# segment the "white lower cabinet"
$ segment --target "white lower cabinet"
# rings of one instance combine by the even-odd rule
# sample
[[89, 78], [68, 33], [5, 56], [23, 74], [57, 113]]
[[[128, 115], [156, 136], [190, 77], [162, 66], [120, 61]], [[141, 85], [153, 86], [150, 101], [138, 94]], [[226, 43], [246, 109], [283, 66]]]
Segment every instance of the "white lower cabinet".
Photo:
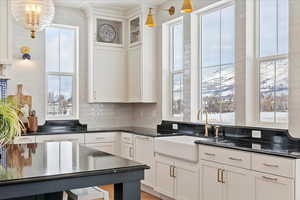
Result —
[[294, 181], [293, 179], [285, 178], [277, 176], [261, 173], [254, 173], [254, 193], [255, 195], [254, 200], [295, 200]]
[[102, 132], [98, 133], [89, 133], [85, 134], [85, 145], [96, 150], [104, 152], [115, 155], [118, 155], [118, 145], [116, 145], [116, 143], [119, 139], [119, 135], [118, 132]]
[[141, 182], [144, 184], [151, 187], [154, 187], [155, 182], [154, 179], [154, 171], [155, 173], [154, 164], [154, 142], [153, 137], [141, 136], [136, 135], [134, 140], [135, 142], [135, 161], [148, 165], [151, 168], [147, 170], [145, 170], [145, 177], [143, 181]]
[[[200, 200], [293, 200], [297, 199], [295, 196], [295, 176], [291, 176], [296, 173], [295, 168], [296, 161], [295, 159], [291, 159], [253, 153], [250, 154], [251, 167], [248, 168], [248, 156], [244, 152], [236, 150], [226, 150], [222, 151], [222, 148], [216, 147], [201, 146], [199, 149], [200, 161], [199, 160], [200, 176]], [[235, 158], [227, 160], [223, 158]], [[286, 177], [281, 176], [283, 173]]]
[[121, 155], [122, 157], [127, 159], [132, 160], [134, 159], [134, 148], [132, 144], [124, 143], [124, 141], [121, 145]]
[[179, 161], [177, 162], [175, 161], [174, 175], [175, 181], [175, 199], [178, 200], [198, 200], [198, 192], [199, 178], [198, 168], [193, 164], [188, 164], [190, 163], [184, 162]]
[[36, 136], [36, 143], [53, 142], [67, 141], [76, 142], [83, 144], [85, 142], [85, 138], [84, 134], [57, 134], [55, 135], [48, 135]]
[[156, 178], [155, 190], [160, 193], [169, 197], [173, 198], [177, 200], [198, 200], [198, 195], [199, 175], [197, 165], [198, 164], [186, 162], [158, 155], [155, 161], [155, 180]]
[[232, 167], [212, 162], [206, 161], [201, 161], [200, 168], [200, 190], [201, 200], [253, 200], [253, 196], [252, 181], [251, 171], [240, 168]]
[[201, 200], [222, 200], [222, 184], [220, 181], [220, 177], [221, 173], [220, 171], [221, 167], [222, 166], [212, 162], [205, 162], [200, 165], [200, 194]]
[[96, 150], [104, 152], [111, 154], [115, 155], [113, 154], [117, 153], [115, 151], [115, 143], [111, 142], [107, 143], [103, 143], [91, 144], [86, 144], [85, 146], [89, 147]]
[[254, 191], [252, 185], [252, 179], [253, 181], [252, 175], [250, 170], [247, 170], [239, 168], [233, 167], [225, 166], [222, 172], [223, 172], [223, 182], [224, 196], [224, 200], [253, 200]]
[[165, 159], [161, 158], [162, 159], [156, 159], [155, 164], [155, 180], [156, 178], [155, 190], [160, 193], [169, 197], [174, 198], [174, 178], [172, 174], [174, 163], [172, 160]]
[[14, 137], [13, 144], [22, 144], [35, 143], [36, 141], [36, 137], [34, 136], [19, 136], [15, 138]]
[[121, 132], [120, 145], [121, 149], [120, 154], [121, 157], [131, 160], [134, 160], [134, 151], [135, 153], [134, 146], [134, 141], [133, 137], [134, 135], [130, 133], [127, 133]]

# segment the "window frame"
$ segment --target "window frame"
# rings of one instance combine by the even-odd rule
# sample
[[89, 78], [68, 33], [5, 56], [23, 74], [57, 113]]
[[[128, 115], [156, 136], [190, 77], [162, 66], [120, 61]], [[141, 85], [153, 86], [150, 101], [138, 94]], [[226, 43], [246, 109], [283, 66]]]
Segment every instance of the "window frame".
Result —
[[[261, 121], [260, 117], [261, 105], [260, 80], [260, 67], [261, 63], [271, 61], [275, 61], [286, 59], [288, 60], [288, 67], [289, 65], [289, 52], [286, 54], [281, 54], [270, 56], [261, 57], [260, 54], [260, 42], [261, 44], [260, 37], [260, 0], [255, 0], [254, 7], [254, 30], [255, 32], [254, 37], [255, 37], [254, 41], [255, 45], [254, 50], [255, 51], [254, 56], [255, 81], [256, 83], [254, 89], [255, 99], [255, 103], [254, 122], [253, 122], [255, 126], [271, 127], [280, 128], [287, 128], [288, 126], [288, 120], [286, 123], [282, 122], [276, 122], [276, 118], [275, 119], [274, 122], [271, 122]], [[277, 28], [277, 52], [278, 50], [278, 27]], [[278, 16], [276, 16], [276, 21], [278, 26], [278, 17]], [[276, 117], [276, 116], [276, 112], [274, 112], [274, 116]], [[288, 80], [289, 78], [289, 73], [288, 75]], [[275, 96], [274, 99], [275, 101]]]
[[[45, 119], [48, 120], [79, 120], [79, 28], [78, 26], [74, 26], [58, 24], [51, 24], [48, 28], [69, 29], [71, 29], [75, 31], [75, 55], [74, 68], [74, 72], [47, 72], [46, 55], [46, 47], [47, 49], [46, 40], [46, 31], [44, 31], [44, 39], [45, 37], [44, 44], [44, 53], [45, 61], [44, 59], [45, 73]], [[49, 116], [48, 113], [48, 76], [51, 76], [49, 75], [60, 76], [72, 76], [72, 101], [73, 115], [67, 116]]]
[[[184, 76], [184, 23], [183, 16], [182, 16], [166, 22], [162, 24], [163, 30], [162, 55], [163, 65], [163, 69], [162, 92], [162, 109], [163, 119], [167, 120], [182, 121], [183, 121], [184, 116], [183, 112], [180, 116], [174, 116], [172, 107], [173, 105], [173, 78], [174, 74], [183, 74]], [[180, 70], [176, 70], [174, 73], [173, 69], [174, 63], [171, 63], [174, 61], [174, 57], [173, 52], [174, 54], [172, 41], [173, 37], [171, 29], [172, 25], [173, 26], [177, 24], [182, 24], [183, 26], [183, 45], [183, 68]]]
[[[232, 6], [236, 6], [233, 0], [222, 0], [206, 7], [198, 10], [192, 13], [191, 22], [191, 37], [194, 42], [191, 47], [191, 58], [192, 62], [191, 71], [191, 121], [196, 122], [204, 123], [206, 119], [202, 119], [202, 97], [201, 99], [202, 93], [202, 52], [202, 16], [216, 11], [222, 9]], [[221, 124], [236, 124], [237, 121], [236, 116], [236, 110], [234, 113], [236, 119], [232, 122], [214, 121], [214, 123]], [[234, 60], [233, 65], [236, 66], [236, 43], [235, 45], [236, 37], [233, 44], [234, 48]], [[236, 29], [236, 18], [234, 22], [235, 31]], [[198, 119], [199, 111], [201, 115], [199, 121]], [[233, 73], [236, 75], [236, 72]]]

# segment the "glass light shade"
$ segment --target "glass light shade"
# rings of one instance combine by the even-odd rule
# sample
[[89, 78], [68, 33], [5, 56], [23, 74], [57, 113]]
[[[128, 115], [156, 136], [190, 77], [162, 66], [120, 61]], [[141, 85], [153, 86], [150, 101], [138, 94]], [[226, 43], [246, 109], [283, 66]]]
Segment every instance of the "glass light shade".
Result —
[[17, 22], [18, 22], [22, 25], [27, 29], [31, 30], [31, 37], [35, 39], [35, 33], [43, 30], [52, 23], [55, 13], [55, 7], [53, 1], [54, 0], [11, 0], [11, 7], [12, 13]]
[[154, 22], [154, 18], [152, 14], [152, 8], [150, 8], [149, 11], [146, 22], [145, 24], [149, 27], [155, 27], [156, 25]]
[[184, 13], [191, 13], [193, 10], [191, 0], [184, 0], [184, 1], [181, 11]]

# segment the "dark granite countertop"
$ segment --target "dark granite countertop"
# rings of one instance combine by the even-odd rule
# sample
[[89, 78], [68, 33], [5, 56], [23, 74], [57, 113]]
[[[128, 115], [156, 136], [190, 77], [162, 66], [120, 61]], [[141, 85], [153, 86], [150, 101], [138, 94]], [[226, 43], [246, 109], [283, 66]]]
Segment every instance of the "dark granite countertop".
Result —
[[208, 138], [200, 137], [198, 138], [200, 139], [195, 141], [196, 144], [200, 144], [226, 148], [240, 150], [244, 151], [260, 153], [277, 156], [285, 157], [289, 158], [300, 159], [300, 147], [296, 145], [275, 143], [261, 142], [255, 141], [248, 139], [242, 140], [244, 139], [222, 138]]
[[0, 148], [0, 186], [3, 185], [44, 180], [49, 180], [58, 179], [61, 177], [77, 177], [91, 175], [113, 174], [114, 173], [149, 169], [149, 167], [145, 165], [105, 153], [94, 150], [91, 149], [76, 143], [68, 142], [51, 142], [49, 143], [13, 145], [13, 144], [4, 146]]
[[101, 128], [89, 128], [86, 130], [73, 130], [75, 131], [69, 130], [64, 130], [60, 129], [48, 131], [32, 132], [26, 134], [29, 135], [36, 135], [34, 136], [42, 135], [46, 135], [65, 134], [74, 134], [91, 133], [95, 133], [104, 132], [102, 133], [109, 132], [124, 132], [133, 133], [133, 134], [146, 136], [155, 137], [165, 136], [166, 135], [159, 134], [156, 129], [145, 128], [141, 127], [105, 127]]

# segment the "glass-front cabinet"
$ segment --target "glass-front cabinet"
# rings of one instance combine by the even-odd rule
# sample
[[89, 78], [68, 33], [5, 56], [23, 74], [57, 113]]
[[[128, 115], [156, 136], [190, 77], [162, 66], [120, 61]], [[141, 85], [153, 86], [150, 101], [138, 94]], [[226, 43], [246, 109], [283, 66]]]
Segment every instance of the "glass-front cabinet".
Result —
[[141, 41], [141, 17], [139, 16], [135, 16], [129, 20], [129, 46], [131, 47], [140, 43]]

